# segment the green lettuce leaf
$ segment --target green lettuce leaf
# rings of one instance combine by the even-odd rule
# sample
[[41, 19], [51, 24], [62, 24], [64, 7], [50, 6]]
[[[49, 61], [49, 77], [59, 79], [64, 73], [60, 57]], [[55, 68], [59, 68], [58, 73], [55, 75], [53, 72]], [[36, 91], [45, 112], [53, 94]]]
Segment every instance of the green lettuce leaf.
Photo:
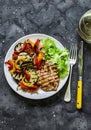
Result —
[[49, 38], [43, 40], [43, 45], [44, 47], [43, 52], [45, 53], [44, 60], [48, 60], [47, 59], [51, 61], [52, 64], [56, 64], [57, 68], [57, 69], [59, 73], [60, 78], [63, 78], [67, 76], [68, 74], [68, 69], [69, 57], [68, 59], [69, 55], [69, 51], [65, 48], [61, 50], [58, 48], [53, 40]]

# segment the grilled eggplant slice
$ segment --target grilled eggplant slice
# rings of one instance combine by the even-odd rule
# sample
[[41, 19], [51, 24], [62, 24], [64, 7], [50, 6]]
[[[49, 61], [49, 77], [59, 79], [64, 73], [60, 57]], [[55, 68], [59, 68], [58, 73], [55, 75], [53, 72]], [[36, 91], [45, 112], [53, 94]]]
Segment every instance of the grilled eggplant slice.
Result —
[[25, 61], [27, 62], [23, 62], [20, 66], [21, 70], [22, 69], [34, 68], [33, 63], [32, 65], [32, 61]]

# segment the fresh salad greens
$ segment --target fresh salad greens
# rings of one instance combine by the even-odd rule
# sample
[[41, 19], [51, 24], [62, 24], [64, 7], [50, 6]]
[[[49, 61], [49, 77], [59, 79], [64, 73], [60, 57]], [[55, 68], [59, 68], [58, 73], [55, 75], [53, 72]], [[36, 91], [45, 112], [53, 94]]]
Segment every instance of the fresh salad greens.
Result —
[[51, 61], [52, 64], [56, 64], [59, 74], [59, 77], [62, 78], [66, 77], [68, 74], [68, 64], [69, 60], [68, 55], [69, 57], [69, 51], [65, 48], [61, 50], [56, 46], [54, 41], [52, 39], [48, 38], [46, 39], [44, 39], [43, 42], [44, 50], [43, 50], [45, 54], [44, 59], [44, 60], [48, 60], [47, 59]]

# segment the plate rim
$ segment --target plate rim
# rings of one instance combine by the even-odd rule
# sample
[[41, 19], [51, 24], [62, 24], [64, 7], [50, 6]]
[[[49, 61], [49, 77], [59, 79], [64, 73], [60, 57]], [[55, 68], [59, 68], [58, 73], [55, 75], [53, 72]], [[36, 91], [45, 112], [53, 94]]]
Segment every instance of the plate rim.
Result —
[[[29, 34], [22, 37], [17, 40], [13, 43], [12, 44], [7, 51], [4, 59], [4, 74], [7, 82], [12, 90], [19, 95], [25, 98], [30, 99], [36, 100], [45, 99], [50, 97], [58, 93], [64, 86], [67, 81], [69, 73], [65, 78], [64, 77], [65, 81], [62, 86], [58, 91], [58, 89], [55, 91], [51, 91], [52, 93], [48, 96], [43, 96], [45, 97], [41, 96], [43, 97], [39, 96], [38, 98], [31, 97], [32, 94], [33, 96], [34, 94], [29, 93], [30, 95], [30, 97], [25, 95], [23, 95], [18, 91], [13, 88], [7, 78], [5, 69], [6, 67], [5, 63], [7, 56], [9, 52], [12, 48], [13, 46], [14, 48], [14, 44], [15, 45], [20, 41], [25, 38], [26, 40], [27, 37], [38, 36], [38, 35], [51, 38], [51, 40], [52, 38], [55, 42], [56, 40], [60, 47], [61, 44], [62, 48], [64, 48], [64, 47], [61, 42], [60, 42], [55, 38], [46, 34], [39, 33], [35, 33], [33, 34]], [[28, 93], [29, 92], [24, 92], [24, 93]], [[55, 44], [57, 45], [56, 42]], [[47, 93], [49, 92], [44, 92]], [[22, 90], [21, 89], [21, 91], [22, 91]]]

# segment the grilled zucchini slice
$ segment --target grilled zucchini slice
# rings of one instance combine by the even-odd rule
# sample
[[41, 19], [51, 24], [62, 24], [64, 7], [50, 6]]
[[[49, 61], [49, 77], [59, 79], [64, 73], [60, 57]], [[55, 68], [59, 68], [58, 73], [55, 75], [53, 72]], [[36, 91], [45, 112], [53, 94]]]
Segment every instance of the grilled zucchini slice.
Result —
[[22, 73], [18, 73], [16, 72], [12, 74], [13, 78], [19, 81], [22, 80], [23, 76], [23, 74]]
[[23, 58], [27, 61], [30, 61], [31, 59], [30, 55], [26, 52], [21, 52], [18, 56], [18, 58]]
[[28, 73], [29, 73], [31, 78], [30, 79], [28, 82], [26, 78], [25, 81], [27, 83], [35, 84], [37, 82], [38, 78], [38, 76], [36, 72], [34, 72], [36, 71], [32, 69], [28, 69], [27, 72]]
[[18, 51], [23, 47], [23, 43], [19, 43], [15, 46], [14, 50], [16, 51]]

